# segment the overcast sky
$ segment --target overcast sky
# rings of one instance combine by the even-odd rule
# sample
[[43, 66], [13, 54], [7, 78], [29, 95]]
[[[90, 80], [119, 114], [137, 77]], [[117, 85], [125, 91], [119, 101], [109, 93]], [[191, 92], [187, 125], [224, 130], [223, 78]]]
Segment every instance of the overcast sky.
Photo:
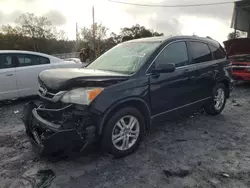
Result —
[[[55, 26], [65, 31], [70, 39], [75, 39], [75, 26], [77, 21], [79, 27], [88, 26], [92, 23], [92, 6], [95, 5], [96, 21], [101, 22], [112, 31], [119, 33], [120, 27], [128, 27], [138, 23], [147, 27], [163, 33], [166, 35], [170, 35], [185, 34], [190, 35], [194, 34], [201, 36], [210, 36], [220, 42], [224, 41], [231, 30], [230, 26], [233, 8], [233, 4], [200, 7], [178, 8], [160, 8], [142, 7], [118, 4], [109, 2], [108, 0], [0, 0], [0, 24], [4, 24], [13, 23], [20, 14], [27, 12], [33, 13], [40, 16], [43, 15], [50, 19]], [[121, 0], [124, 1], [136, 3], [164, 5], [185, 4], [210, 3], [228, 1], [230, 0], [157, 0], [152, 1], [146, 0]]]

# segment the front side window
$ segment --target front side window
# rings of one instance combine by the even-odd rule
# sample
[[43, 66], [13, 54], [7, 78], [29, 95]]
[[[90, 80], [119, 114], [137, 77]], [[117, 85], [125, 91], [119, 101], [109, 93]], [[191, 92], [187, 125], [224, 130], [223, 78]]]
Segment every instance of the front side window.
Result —
[[164, 49], [157, 58], [155, 62], [155, 64], [156, 68], [158, 64], [168, 64], [173, 63], [177, 67], [185, 66], [188, 62], [189, 59], [188, 56], [186, 44], [185, 42], [177, 42], [172, 44], [171, 44]]
[[19, 67], [27, 66], [31, 66], [45, 64], [49, 64], [50, 62], [48, 58], [43, 57], [35, 55], [25, 54], [20, 54], [16, 55]]
[[12, 56], [7, 54], [0, 54], [0, 69], [11, 68], [15, 67], [15, 66], [12, 60]]
[[107, 52], [101, 56], [88, 66], [85, 68], [90, 69], [96, 69], [100, 70], [111, 71], [120, 73], [131, 74], [137, 71], [151, 54], [151, 53], [155, 51], [157, 47], [162, 43], [159, 42], [126, 42], [128, 43], [123, 43], [118, 45]]
[[189, 46], [193, 59], [193, 64], [195, 64], [205, 62], [212, 61], [212, 54], [207, 44], [199, 42], [188, 42]]

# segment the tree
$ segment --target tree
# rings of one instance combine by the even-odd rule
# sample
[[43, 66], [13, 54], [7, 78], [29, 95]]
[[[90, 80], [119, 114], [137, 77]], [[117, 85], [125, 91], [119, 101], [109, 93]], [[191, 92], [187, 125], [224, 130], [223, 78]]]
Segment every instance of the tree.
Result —
[[2, 25], [0, 30], [2, 34], [9, 35], [18, 35], [19, 33], [19, 31], [15, 28], [10, 25], [3, 25], [3, 27]]
[[68, 41], [68, 38], [66, 32], [62, 30], [58, 30], [60, 31], [56, 32], [56, 38], [57, 40]]
[[[98, 40], [102, 40], [107, 36], [107, 32], [109, 29], [103, 25], [101, 24], [103, 23], [95, 23], [94, 25], [95, 35], [95, 39]], [[89, 27], [85, 27], [81, 29], [81, 33], [80, 33], [82, 38], [87, 40], [88, 41], [93, 41], [93, 24]]]
[[153, 32], [153, 36], [156, 37], [160, 36], [164, 36], [164, 34], [163, 33]]
[[139, 26], [141, 25], [137, 24], [135, 25], [130, 28], [126, 27], [121, 29], [121, 31], [122, 41], [126, 41], [134, 39], [149, 37], [159, 36], [163, 36], [163, 33], [161, 33], [155, 32], [145, 28], [144, 26]]
[[55, 28], [52, 24], [52, 22], [45, 17], [41, 16], [41, 17], [36, 16], [32, 13], [25, 13], [27, 14], [22, 14], [16, 21], [16, 29], [20, 31], [23, 37], [24, 36], [35, 38], [44, 38], [48, 39], [55, 38], [55, 35], [52, 33], [54, 33], [56, 29]]
[[94, 41], [93, 30], [95, 31], [95, 49], [93, 49], [94, 45], [91, 45], [90, 48], [91, 49], [93, 53], [91, 53], [93, 57], [89, 58], [92, 59], [94, 59], [100, 55], [103, 50], [101, 46], [101, 42], [102, 44], [107, 35], [108, 28], [103, 25], [101, 24], [103, 23], [96, 23], [94, 24], [93, 24], [89, 27], [85, 27], [81, 29], [81, 33], [80, 33], [82, 38], [86, 40], [91, 44], [93, 44]]
[[117, 34], [113, 32], [109, 35], [111, 36], [109, 37], [105, 40], [105, 44], [106, 43], [109, 45], [113, 45], [113, 46], [121, 42], [122, 42], [122, 40], [121, 35], [117, 35]]
[[239, 38], [240, 38], [241, 34], [240, 31], [236, 31], [236, 33], [234, 32], [229, 33], [227, 38], [230, 40], [230, 39]]

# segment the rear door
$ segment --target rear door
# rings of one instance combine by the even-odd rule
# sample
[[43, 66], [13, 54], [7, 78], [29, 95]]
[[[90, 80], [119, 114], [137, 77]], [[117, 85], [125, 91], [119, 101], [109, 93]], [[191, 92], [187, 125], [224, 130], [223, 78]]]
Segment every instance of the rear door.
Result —
[[52, 68], [51, 64], [50, 63], [50, 59], [46, 57], [36, 55], [28, 54], [16, 54], [15, 57], [18, 65], [16, 69], [17, 84], [19, 92], [20, 97], [28, 96], [32, 95], [36, 95], [39, 87], [38, 80], [38, 75], [44, 70]]
[[190, 66], [189, 66], [193, 76], [195, 78], [193, 81], [194, 86], [193, 99], [195, 101], [206, 99], [212, 96], [212, 90], [214, 86], [214, 75], [216, 74], [216, 70], [218, 65], [214, 60], [213, 62], [212, 54], [208, 45], [208, 44], [202, 42], [196, 41], [188, 41], [188, 46], [192, 59]]
[[15, 65], [15, 64], [11, 55], [12, 54], [0, 54], [0, 100], [4, 100], [8, 99], [17, 98], [18, 96], [18, 92], [16, 80]]

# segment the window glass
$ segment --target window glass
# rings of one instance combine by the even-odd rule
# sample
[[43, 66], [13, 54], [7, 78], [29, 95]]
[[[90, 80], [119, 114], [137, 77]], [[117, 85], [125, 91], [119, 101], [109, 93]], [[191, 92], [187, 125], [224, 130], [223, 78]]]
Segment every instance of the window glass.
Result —
[[40, 57], [40, 64], [49, 64], [50, 62], [49, 58], [44, 57]]
[[25, 55], [18, 55], [17, 58], [19, 62], [21, 65], [25, 64]]
[[225, 53], [219, 48], [217, 48], [213, 46], [209, 46], [212, 52], [214, 59], [216, 60], [225, 58]]
[[162, 43], [158, 42], [125, 42], [127, 43], [122, 43], [113, 48], [98, 58], [92, 63], [85, 68], [90, 69], [96, 69], [110, 71], [122, 73], [127, 74], [131, 74], [137, 71], [143, 64], [147, 59], [155, 50]]
[[19, 54], [18, 53], [17, 58], [19, 62], [20, 63], [18, 63], [20, 67], [25, 66], [30, 66], [44, 64], [48, 64], [50, 63], [48, 58], [38, 56], [34, 55], [24, 54]]
[[171, 44], [165, 48], [157, 58], [155, 62], [157, 67], [158, 64], [164, 64], [173, 63], [177, 67], [185, 66], [188, 62], [188, 56], [186, 44], [185, 42], [177, 42], [172, 44]]
[[189, 45], [190, 49], [193, 59], [193, 64], [205, 62], [210, 61], [212, 61], [212, 54], [207, 44], [198, 42], [189, 42]]
[[13, 61], [12, 63], [12, 59], [11, 55], [5, 54], [0, 54], [0, 69], [8, 68], [12, 68], [15, 67]]

